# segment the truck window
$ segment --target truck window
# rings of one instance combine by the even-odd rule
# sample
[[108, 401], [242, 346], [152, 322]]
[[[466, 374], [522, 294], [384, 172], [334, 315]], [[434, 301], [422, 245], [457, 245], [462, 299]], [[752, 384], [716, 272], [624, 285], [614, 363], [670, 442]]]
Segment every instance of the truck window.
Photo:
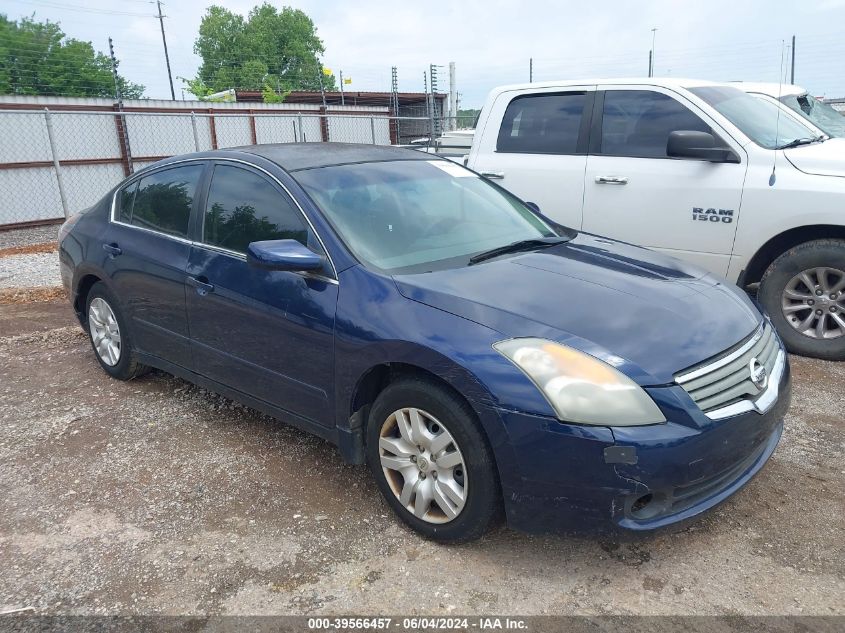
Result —
[[530, 95], [518, 97], [511, 101], [506, 110], [497, 140], [497, 152], [510, 153], [575, 154], [586, 97], [585, 92], [574, 93]]
[[684, 106], [674, 99], [661, 93], [646, 90], [612, 91], [605, 92], [602, 123], [600, 153], [605, 155], [656, 158], [667, 158], [666, 150], [669, 134], [673, 131], [687, 130], [711, 132], [711, 128]]

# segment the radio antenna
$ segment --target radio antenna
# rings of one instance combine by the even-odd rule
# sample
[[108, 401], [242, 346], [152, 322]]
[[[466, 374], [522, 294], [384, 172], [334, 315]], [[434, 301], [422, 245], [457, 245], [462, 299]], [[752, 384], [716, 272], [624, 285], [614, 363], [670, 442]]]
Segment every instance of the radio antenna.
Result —
[[779, 122], [781, 110], [781, 103], [784, 68], [784, 59], [785, 41], [782, 39], [781, 46], [781, 57], [779, 73], [778, 103], [776, 121], [775, 146], [773, 161], [773, 169], [769, 179], [769, 186], [774, 186], [776, 179], [776, 165], [778, 152], [777, 148], [779, 137]]

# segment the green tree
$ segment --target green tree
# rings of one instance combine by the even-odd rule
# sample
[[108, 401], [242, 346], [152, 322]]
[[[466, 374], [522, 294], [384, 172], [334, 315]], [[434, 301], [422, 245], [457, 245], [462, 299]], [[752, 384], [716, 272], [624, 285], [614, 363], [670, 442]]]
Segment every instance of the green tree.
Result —
[[[91, 43], [66, 37], [59, 24], [48, 21], [38, 22], [31, 18], [24, 18], [19, 21], [11, 21], [4, 15], [0, 15], [0, 94], [43, 95], [114, 98], [115, 89], [109, 56], [95, 51]], [[123, 98], [140, 98], [143, 94], [144, 86], [130, 82], [118, 75], [118, 82]]]
[[253, 8], [246, 18], [220, 6], [210, 6], [202, 19], [194, 50], [203, 59], [196, 78], [185, 82], [190, 92], [199, 97], [229, 89], [260, 90], [265, 94], [265, 99], [273, 100], [272, 92], [284, 95], [292, 90], [319, 90], [321, 77], [325, 90], [337, 90], [334, 75], [322, 75], [322, 65], [318, 57], [324, 52], [323, 42], [318, 37], [312, 20], [301, 10], [285, 7], [280, 10], [268, 3]]

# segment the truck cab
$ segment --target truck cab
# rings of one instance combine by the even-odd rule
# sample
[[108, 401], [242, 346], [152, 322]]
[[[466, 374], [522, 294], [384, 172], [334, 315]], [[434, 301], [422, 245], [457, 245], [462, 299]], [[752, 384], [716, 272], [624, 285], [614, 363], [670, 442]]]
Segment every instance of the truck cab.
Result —
[[830, 359], [845, 359], [845, 194], [845, 139], [831, 139], [810, 123], [789, 115], [779, 103], [758, 99], [729, 84], [692, 80], [650, 78], [536, 83], [496, 88], [486, 99], [466, 165], [540, 207], [543, 214], [564, 225], [658, 250], [682, 258], [753, 291], [764, 304], [790, 351]]

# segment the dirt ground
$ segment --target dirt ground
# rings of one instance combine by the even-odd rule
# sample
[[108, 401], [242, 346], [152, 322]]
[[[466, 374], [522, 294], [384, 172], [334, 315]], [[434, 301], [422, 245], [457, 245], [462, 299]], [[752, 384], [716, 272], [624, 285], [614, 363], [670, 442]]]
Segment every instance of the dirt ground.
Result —
[[763, 472], [739, 494], [683, 531], [621, 543], [599, 538], [531, 537], [500, 527], [478, 542], [465, 546], [442, 547], [416, 537], [392, 516], [364, 467], [343, 466], [333, 446], [161, 372], [126, 383], [110, 379], [101, 370], [65, 302], [52, 301], [0, 307], [0, 611], [30, 607], [42, 614], [468, 614], [821, 614], [845, 614], [845, 463], [841, 457], [845, 448], [845, 364], [793, 358], [794, 398], [781, 445]]

